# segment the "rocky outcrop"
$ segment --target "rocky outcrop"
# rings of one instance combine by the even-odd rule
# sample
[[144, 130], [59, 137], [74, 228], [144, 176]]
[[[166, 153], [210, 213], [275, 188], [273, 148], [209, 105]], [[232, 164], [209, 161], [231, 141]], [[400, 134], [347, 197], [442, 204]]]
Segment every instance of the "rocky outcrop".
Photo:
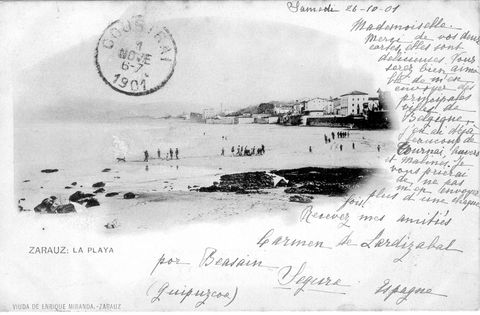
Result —
[[307, 203], [311, 203], [313, 198], [314, 197], [308, 196], [298, 195], [294, 195], [289, 197], [289, 201], [292, 202]]
[[66, 204], [59, 204], [56, 197], [55, 196], [51, 196], [47, 198], [46, 198], [38, 205], [34, 208], [34, 211], [40, 213], [65, 213], [76, 212], [74, 205], [70, 203]]
[[36, 212], [43, 213], [54, 213], [55, 211], [54, 209], [59, 205], [55, 196], [51, 196], [47, 198], [46, 198], [38, 205], [34, 208], [35, 213]]
[[89, 207], [99, 206], [100, 205], [97, 199], [93, 198], [94, 194], [84, 193], [80, 191], [77, 191], [69, 197], [69, 201], [76, 202], [83, 205], [88, 208]]
[[92, 186], [93, 188], [97, 188], [104, 187], [105, 185], [105, 183], [103, 182], [96, 182], [98, 183], [94, 183]]
[[273, 174], [284, 177], [288, 182], [289, 188], [285, 189], [285, 193], [304, 194], [313, 194], [332, 195], [337, 196], [344, 195], [349, 191], [358, 187], [361, 183], [375, 172], [375, 169], [361, 168], [327, 168], [308, 167], [299, 169], [271, 171]]
[[112, 170], [110, 168], [106, 168], [101, 171], [103, 172], [109, 172]]
[[135, 198], [135, 194], [131, 192], [128, 192], [124, 194], [123, 197], [125, 199], [133, 199]]
[[67, 213], [76, 212], [74, 205], [70, 203], [66, 204], [60, 205], [56, 208], [56, 213]]
[[101, 205], [100, 204], [97, 199], [93, 198], [89, 198], [79, 201], [82, 204], [87, 208], [97, 206]]
[[375, 172], [375, 169], [361, 168], [329, 168], [307, 167], [296, 169], [271, 171], [270, 174], [263, 172], [251, 172], [232, 174], [227, 174], [220, 177], [220, 183], [214, 182], [212, 186], [202, 187], [197, 191], [204, 192], [223, 192], [254, 193], [260, 189], [267, 189], [274, 188], [274, 177], [271, 174], [282, 177], [275, 186], [276, 187], [286, 187], [285, 192], [290, 194], [317, 194], [337, 196], [344, 195], [349, 191], [358, 187], [361, 183]]
[[105, 197], [111, 197], [115, 196], [119, 194], [118, 192], [109, 192], [111, 193], [107, 193], [106, 192]]
[[280, 179], [275, 186], [276, 187], [287, 187], [288, 184], [287, 183], [284, 179]]
[[220, 182], [207, 187], [202, 187], [198, 190], [201, 192], [237, 192], [241, 193], [247, 191], [255, 191], [259, 189], [273, 188], [274, 186], [273, 176], [264, 172], [247, 172], [245, 173], [228, 174], [220, 176]]
[[92, 193], [98, 194], [96, 193], [101, 193], [105, 192], [105, 189], [104, 188], [100, 188], [96, 190]]
[[43, 173], [49, 173], [58, 172], [58, 169], [44, 169], [40, 171]]
[[109, 222], [103, 226], [105, 226], [105, 228], [109, 229], [113, 229], [118, 227], [119, 224], [118, 223], [117, 219], [115, 219], [111, 222]]
[[73, 202], [79, 202], [79, 200], [89, 198], [94, 196], [94, 194], [86, 193], [84, 193], [80, 191], [77, 191], [69, 197], [69, 200]]

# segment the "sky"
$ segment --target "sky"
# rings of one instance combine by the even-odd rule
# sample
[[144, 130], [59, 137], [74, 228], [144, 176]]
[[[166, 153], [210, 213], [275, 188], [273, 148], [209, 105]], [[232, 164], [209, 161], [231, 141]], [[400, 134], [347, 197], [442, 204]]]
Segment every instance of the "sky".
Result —
[[[141, 12], [142, 3], [128, 6], [111, 3], [93, 3], [89, 8], [83, 3], [46, 3], [44, 9], [26, 12], [26, 23], [15, 32], [9, 48], [16, 53], [12, 65], [15, 70], [13, 91], [16, 117], [38, 117], [38, 112], [46, 112], [50, 115], [87, 117], [113, 111], [134, 115], [158, 113], [179, 113], [183, 111], [200, 111], [206, 107], [236, 109], [273, 100], [286, 101], [311, 97], [334, 97], [353, 90], [358, 90], [373, 94], [377, 88], [373, 68], [368, 67], [375, 62], [361, 47], [323, 31], [270, 19], [261, 19], [243, 15], [231, 17], [200, 14], [190, 14], [196, 10], [174, 7], [171, 12], [180, 11], [184, 14], [168, 14], [171, 4], [160, 4], [145, 11], [169, 29], [178, 47], [177, 62], [173, 76], [163, 88], [147, 96], [133, 97], [118, 93], [104, 83], [96, 71], [93, 57], [96, 44], [105, 27], [115, 19]], [[15, 19], [14, 13], [8, 18]], [[7, 19], [4, 23], [13, 23]]]

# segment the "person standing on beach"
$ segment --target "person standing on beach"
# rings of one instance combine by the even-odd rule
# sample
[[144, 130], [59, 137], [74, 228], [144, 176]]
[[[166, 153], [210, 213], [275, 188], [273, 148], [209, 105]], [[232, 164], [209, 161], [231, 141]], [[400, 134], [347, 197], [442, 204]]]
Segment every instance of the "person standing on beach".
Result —
[[173, 159], [173, 151], [171, 147], [169, 151], [170, 155], [170, 159]]
[[161, 153], [160, 149], [157, 149], [157, 153], [158, 159], [161, 159]]
[[148, 152], [146, 149], [144, 152], [144, 162], [148, 162], [149, 156]]
[[231, 149], [232, 157], [234, 156], [235, 149], [233, 145]]
[[380, 150], [381, 146], [379, 145], [377, 145], [377, 151], [380, 152]]
[[179, 159], [178, 155], [179, 157], [179, 151], [177, 147], [175, 150], [176, 159], [178, 160]]
[[343, 148], [343, 145], [341, 143], [339, 147], [340, 149], [341, 152]]
[[352, 149], [355, 150], [355, 144], [356, 143], [352, 142]]
[[335, 133], [333, 131], [331, 133], [333, 141], [335, 138]]
[[222, 156], [224, 156], [225, 151], [223, 147], [222, 146], [221, 155]]
[[309, 152], [312, 153], [312, 148], [313, 147], [309, 146]]

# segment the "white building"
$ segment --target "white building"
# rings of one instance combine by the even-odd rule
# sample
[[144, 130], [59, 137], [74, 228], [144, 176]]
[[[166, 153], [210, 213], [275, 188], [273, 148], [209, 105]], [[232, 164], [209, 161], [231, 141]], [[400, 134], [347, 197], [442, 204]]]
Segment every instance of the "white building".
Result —
[[252, 117], [238, 117], [236, 120], [237, 123], [240, 124], [253, 124], [254, 122], [254, 118]]
[[214, 117], [216, 116], [215, 111], [213, 108], [208, 108], [203, 110], [203, 119], [215, 118]]
[[364, 103], [368, 103], [368, 94], [363, 92], [357, 91], [353, 91], [351, 92], [340, 96], [340, 115], [346, 116], [349, 115], [355, 115], [363, 113], [363, 107]]
[[333, 115], [340, 115], [341, 109], [341, 99], [337, 97], [333, 99]]
[[304, 111], [308, 116], [313, 117], [318, 117], [323, 116], [329, 113], [329, 110], [332, 110], [333, 106], [333, 101], [328, 99], [316, 97], [305, 102], [305, 107]]
[[282, 105], [284, 106], [275, 106], [274, 111], [275, 114], [286, 114], [292, 111], [292, 107], [290, 106]]

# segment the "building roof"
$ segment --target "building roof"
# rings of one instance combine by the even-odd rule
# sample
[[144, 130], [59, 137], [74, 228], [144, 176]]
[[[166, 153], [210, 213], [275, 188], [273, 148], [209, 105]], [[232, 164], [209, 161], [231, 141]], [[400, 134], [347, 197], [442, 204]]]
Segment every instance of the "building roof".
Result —
[[330, 99], [319, 97], [313, 97], [315, 98], [308, 99], [307, 102], [309, 102], [317, 99], [327, 101], [331, 101]]
[[368, 93], [366, 93], [358, 91], [354, 90], [356, 91], [352, 91], [352, 92], [341, 95], [341, 97], [351, 95], [368, 95]]

